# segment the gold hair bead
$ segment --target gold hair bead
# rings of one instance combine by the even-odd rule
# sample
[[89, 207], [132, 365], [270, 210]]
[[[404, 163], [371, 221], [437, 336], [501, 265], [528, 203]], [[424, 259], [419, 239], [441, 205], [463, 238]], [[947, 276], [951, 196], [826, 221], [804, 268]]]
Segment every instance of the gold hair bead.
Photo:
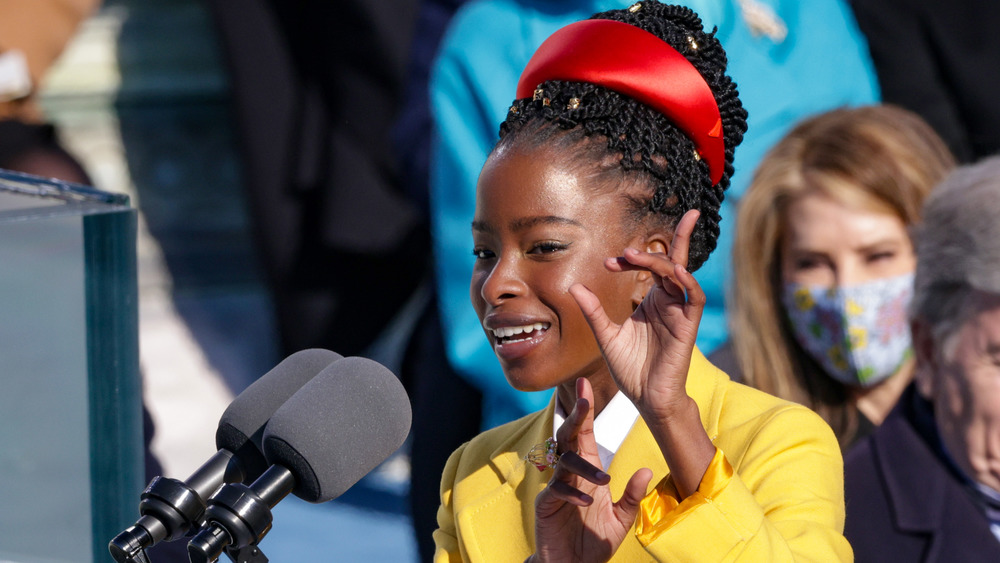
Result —
[[581, 101], [578, 97], [574, 97], [569, 100], [567, 105], [567, 109], [571, 110], [575, 110], [576, 109], [580, 106]]
[[534, 90], [533, 96], [533, 100], [536, 101], [542, 99], [544, 92], [543, 88], [538, 88]]
[[693, 152], [695, 161], [701, 161], [702, 159], [701, 155], [699, 154], [697, 150], [694, 150]]
[[509, 109], [509, 113], [516, 115], [518, 112], [519, 111], [516, 105], [512, 105]]
[[689, 35], [687, 38], [688, 42], [690, 46], [693, 50], [698, 50], [699, 47], [697, 43], [693, 37]]
[[542, 99], [543, 106], [550, 106], [551, 102], [550, 98], [546, 97]]
[[635, 13], [639, 11], [642, 7], [642, 4], [637, 2], [629, 7], [628, 10], [631, 13]]

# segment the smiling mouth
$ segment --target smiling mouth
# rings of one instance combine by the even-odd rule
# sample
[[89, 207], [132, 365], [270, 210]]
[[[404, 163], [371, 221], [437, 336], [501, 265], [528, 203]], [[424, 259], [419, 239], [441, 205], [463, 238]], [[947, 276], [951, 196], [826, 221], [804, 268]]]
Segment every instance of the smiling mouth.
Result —
[[525, 341], [539, 336], [550, 328], [550, 323], [534, 323], [527, 325], [496, 328], [492, 330], [496, 343], [500, 345], [508, 344]]

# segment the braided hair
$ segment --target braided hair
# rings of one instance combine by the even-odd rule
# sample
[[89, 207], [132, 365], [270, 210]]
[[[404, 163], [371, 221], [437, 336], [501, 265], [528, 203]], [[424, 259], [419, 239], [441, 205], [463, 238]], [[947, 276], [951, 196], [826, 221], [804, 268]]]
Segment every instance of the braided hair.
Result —
[[577, 146], [572, 154], [598, 164], [603, 172], [617, 175], [620, 180], [638, 179], [648, 187], [644, 197], [628, 196], [630, 216], [639, 221], [651, 218], [659, 225], [672, 231], [687, 210], [698, 209], [702, 214], [692, 236], [689, 254], [689, 271], [696, 271], [716, 247], [719, 231], [719, 209], [733, 172], [733, 155], [746, 130], [746, 113], [739, 99], [736, 85], [726, 73], [727, 57], [714, 32], [706, 34], [698, 14], [687, 8], [646, 0], [626, 9], [597, 13], [592, 18], [623, 22], [647, 31], [663, 40], [689, 60], [708, 84], [720, 111], [725, 149], [725, 163], [722, 179], [713, 186], [707, 162], [698, 158], [693, 141], [659, 112], [629, 97], [595, 84], [552, 80], [542, 83], [534, 96], [515, 100], [501, 126], [497, 148], [524, 143], [531, 148], [551, 144], [558, 148]]

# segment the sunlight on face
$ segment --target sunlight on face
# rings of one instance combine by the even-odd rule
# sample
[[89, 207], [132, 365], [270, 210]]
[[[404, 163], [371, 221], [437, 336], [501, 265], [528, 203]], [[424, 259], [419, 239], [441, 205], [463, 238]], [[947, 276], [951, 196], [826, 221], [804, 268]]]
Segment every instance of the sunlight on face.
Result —
[[566, 158], [549, 150], [526, 152], [513, 148], [492, 154], [479, 177], [473, 234], [476, 262], [470, 284], [470, 298], [510, 384], [520, 390], [544, 390], [586, 376], [595, 388], [612, 381], [595, 339], [576, 302], [567, 289], [578, 281], [597, 294], [611, 319], [621, 322], [631, 314], [636, 273], [610, 273], [603, 264], [606, 257], [620, 256], [624, 248], [639, 241], [623, 228], [624, 198], [614, 189], [595, 188], [586, 173], [570, 166]]
[[939, 348], [937, 370], [930, 376], [936, 422], [948, 450], [968, 475], [978, 482], [1000, 492], [1000, 295], [976, 291], [967, 307], [974, 312]]
[[850, 207], [820, 194], [813, 193], [800, 197], [787, 207], [785, 235], [782, 240], [781, 267], [783, 281], [825, 287], [846, 286], [913, 273], [916, 263], [913, 248], [904, 223], [897, 215]]

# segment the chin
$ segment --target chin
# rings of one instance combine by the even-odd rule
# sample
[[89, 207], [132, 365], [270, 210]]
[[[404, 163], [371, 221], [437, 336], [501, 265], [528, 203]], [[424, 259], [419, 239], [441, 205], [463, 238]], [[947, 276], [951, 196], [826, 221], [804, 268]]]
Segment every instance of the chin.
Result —
[[554, 383], [537, 381], [534, 377], [520, 377], [516, 374], [510, 374], [505, 370], [504, 375], [510, 386], [519, 391], [530, 392], [544, 391], [553, 389], [558, 384]]

